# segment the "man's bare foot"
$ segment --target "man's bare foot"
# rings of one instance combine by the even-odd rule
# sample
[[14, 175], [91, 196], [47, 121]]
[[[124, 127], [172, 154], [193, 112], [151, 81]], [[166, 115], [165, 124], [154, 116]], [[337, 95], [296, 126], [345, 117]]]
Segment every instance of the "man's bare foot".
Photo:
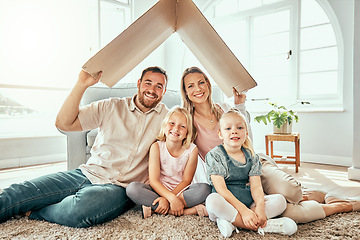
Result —
[[315, 201], [319, 203], [325, 203], [325, 197], [326, 193], [320, 191], [314, 190], [304, 190], [303, 193], [303, 197], [302, 201], [314, 200]]

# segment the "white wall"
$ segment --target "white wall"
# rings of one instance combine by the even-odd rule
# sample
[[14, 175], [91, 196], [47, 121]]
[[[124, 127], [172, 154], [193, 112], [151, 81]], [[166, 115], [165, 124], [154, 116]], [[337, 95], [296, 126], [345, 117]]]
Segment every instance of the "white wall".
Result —
[[0, 147], [1, 151], [0, 158], [0, 168], [9, 168], [20, 167], [39, 164], [64, 161], [66, 160], [66, 137], [60, 135], [58, 136], [47, 136], [14, 138], [0, 138]]
[[[60, 1], [54, 0], [39, 0], [33, 1], [17, 0], [15, 1], [0, 1], [0, 31], [1, 35], [0, 46], [0, 69], [2, 73], [1, 84], [18, 84], [27, 86], [36, 85], [57, 89], [49, 100], [49, 93], [39, 91], [39, 95], [32, 95], [25, 101], [30, 101], [36, 98], [44, 102], [49, 102], [49, 109], [58, 109], [67, 94], [66, 88], [70, 88], [74, 83], [83, 63], [97, 51], [97, 44], [93, 45], [93, 35], [97, 41], [97, 20], [91, 21], [97, 13], [97, 1], [81, 0], [77, 1], [67, 0]], [[0, 168], [16, 167], [47, 162], [66, 161], [66, 138], [55, 129], [56, 110], [54, 115], [45, 123], [49, 126], [38, 131], [33, 129], [43, 122], [27, 119], [15, 119], [12, 123], [18, 129], [25, 130], [14, 136], [0, 135]], [[63, 99], [58, 98], [59, 94], [63, 96]], [[24, 132], [27, 130], [33, 133]]]
[[[3, 36], [0, 40], [0, 69], [3, 74], [3, 79], [0, 84], [13, 84], [12, 78], [21, 79], [28, 81], [25, 85], [32, 85], [35, 81], [46, 82], [50, 86], [63, 88], [63, 98], [56, 98], [56, 104], [50, 105], [54, 112], [54, 117], [45, 123], [51, 131], [43, 132], [36, 132], [37, 136], [32, 136], [32, 133], [20, 133], [16, 136], [0, 136], [0, 168], [6, 168], [15, 167], [66, 160], [66, 137], [58, 132], [54, 125], [56, 114], [70, 89], [74, 84], [82, 65], [100, 49], [99, 36], [98, 0], [80, 0], [76, 1], [68, 0], [38, 0], [30, 2], [25, 0], [9, 1], [0, 1], [0, 30]], [[135, 81], [139, 78], [142, 70], [147, 67], [156, 65], [165, 68], [164, 46], [160, 46], [143, 61], [132, 71], [128, 75], [128, 79]], [[135, 0], [134, 21], [158, 1], [156, 0]], [[32, 125], [28, 119], [17, 126], [26, 129], [33, 129]], [[12, 16], [16, 13], [22, 16], [15, 19], [13, 23], [8, 20], [8, 15]], [[119, 26], [115, 26], [111, 29], [118, 29]], [[43, 98], [40, 95], [34, 97]], [[108, 32], [113, 33], [118, 30]]]
[[[348, 166], [352, 166], [353, 138], [353, 71], [353, 45], [354, 31], [353, 27], [354, 21], [354, 0], [329, 0], [328, 3], [332, 8], [333, 12], [338, 19], [341, 31], [344, 49], [343, 63], [344, 69], [344, 73], [343, 77], [344, 81], [343, 91], [344, 101], [344, 112], [299, 112], [300, 121], [293, 126], [293, 130], [299, 132], [301, 137], [301, 161]], [[184, 61], [184, 52], [187, 48], [176, 39], [173, 39], [167, 43], [165, 53], [168, 71], [178, 82], [184, 69], [192, 64], [186, 64], [186, 56]], [[265, 134], [272, 132], [272, 126], [262, 124], [252, 121], [252, 126], [254, 137], [254, 146], [257, 152], [265, 152]], [[294, 143], [275, 143], [275, 149], [280, 153], [287, 155], [292, 155], [294, 150]], [[202, 2], [196, 1], [200, 7]], [[257, 116], [253, 112], [252, 116]]]
[[[301, 160], [306, 161], [347, 166], [351, 166], [352, 162], [353, 141], [353, 93], [352, 89], [353, 85], [353, 44], [354, 4], [353, 0], [330, 0], [328, 1], [337, 17], [340, 25], [343, 39], [344, 51], [344, 87], [343, 91], [344, 99], [344, 112], [315, 112], [299, 113], [300, 121], [293, 126], [293, 131], [299, 131], [301, 139]], [[264, 135], [272, 131], [271, 126], [266, 126], [253, 121], [252, 125], [254, 136], [254, 142], [255, 148], [259, 151], [265, 151], [265, 144]], [[281, 152], [289, 154], [293, 152], [293, 144], [289, 143], [279, 144], [275, 144], [276, 149]]]
[[[353, 145], [352, 141], [354, 137], [353, 118], [354, 114], [353, 107], [353, 69], [354, 9], [354, 0], [329, 0], [329, 4], [333, 7], [333, 10], [338, 18], [342, 32], [344, 47], [344, 112], [331, 112], [299, 113], [300, 117], [300, 122], [294, 125], [294, 131], [300, 132], [301, 136], [301, 157], [302, 161], [311, 161], [348, 166], [352, 164]], [[168, 40], [133, 70], [131, 76], [135, 79], [139, 77], [142, 69], [149, 66], [157, 65], [163, 67], [169, 73], [169, 89], [178, 89], [181, 75], [184, 67], [188, 67], [187, 63], [183, 61], [185, 46], [177, 47], [180, 40], [175, 36]], [[264, 139], [265, 134], [272, 131], [270, 126], [265, 126], [262, 124], [258, 124], [253, 121], [252, 125], [254, 136], [254, 145], [257, 151], [263, 152], [265, 148]], [[155, 0], [135, 0], [134, 20], [146, 11], [158, 1]], [[65, 153], [66, 149], [63, 137], [57, 144], [57, 149], [53, 151], [53, 154]], [[284, 144], [277, 148], [281, 152], [288, 153], [292, 152], [293, 148], [292, 144]], [[28, 151], [37, 147], [41, 146], [41, 139], [32, 140], [35, 145], [30, 144], [26, 147]], [[0, 141], [0, 148], [2, 152], [9, 147], [9, 139]], [[13, 151], [22, 151], [14, 148], [22, 145], [14, 140], [10, 141], [14, 141], [11, 149], [16, 149]], [[8, 157], [8, 159], [19, 159], [21, 158], [16, 154]], [[205, 1], [197, 1], [199, 8]], [[35, 150], [37, 157], [41, 158], [38, 151]], [[0, 160], [4, 160], [5, 155], [1, 155]], [[48, 155], [50, 152], [43, 152], [43, 155]]]
[[[360, 181], [360, 147], [359, 149], [360, 143], [360, 124], [359, 126], [360, 118], [360, 69], [357, 67], [355, 67], [353, 72], [354, 72], [353, 88], [354, 98], [354, 126], [353, 149], [353, 162], [352, 167], [348, 169], [348, 175], [349, 179], [357, 180]], [[360, 66], [360, 33], [358, 30], [360, 27], [360, 2], [356, 0], [355, 5], [355, 22], [353, 26], [354, 32], [354, 66]]]

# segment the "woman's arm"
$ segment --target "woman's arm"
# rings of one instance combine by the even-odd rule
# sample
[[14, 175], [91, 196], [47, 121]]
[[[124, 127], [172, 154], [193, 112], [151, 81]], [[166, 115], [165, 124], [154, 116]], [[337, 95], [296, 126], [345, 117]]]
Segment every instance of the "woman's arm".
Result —
[[191, 183], [196, 170], [198, 159], [198, 149], [196, 146], [191, 153], [188, 160], [184, 170], [182, 181], [176, 186], [172, 192], [173, 193], [176, 195], [186, 187], [190, 185]]
[[244, 93], [240, 93], [233, 87], [234, 103], [234, 105], [236, 105], [240, 104], [245, 103], [246, 98], [246, 94]]
[[257, 228], [258, 222], [258, 218], [254, 212], [248, 208], [233, 195], [228, 189], [226, 185], [225, 181], [223, 177], [218, 175], [210, 175], [211, 179], [217, 192], [224, 197], [227, 202], [228, 202], [237, 210], [241, 217], [245, 226], [249, 229], [256, 230]]
[[184, 204], [182, 202], [176, 195], [163, 186], [159, 179], [160, 179], [161, 164], [160, 163], [160, 151], [159, 146], [157, 142], [153, 143], [150, 149], [149, 156], [149, 178], [151, 187], [161, 196], [165, 198], [169, 201], [170, 205], [170, 207], [173, 211], [175, 215], [182, 215], [183, 213]]
[[253, 140], [252, 130], [250, 124], [250, 119], [251, 117], [249, 113], [246, 109], [245, 102], [246, 98], [246, 94], [242, 92], [243, 93], [238, 93], [238, 91], [234, 88], [233, 87], [234, 102], [235, 108], [239, 110], [246, 118], [248, 127], [249, 137], [252, 142]]
[[259, 224], [258, 227], [262, 227], [266, 226], [266, 222], [267, 220], [265, 210], [265, 202], [263, 189], [261, 184], [261, 180], [260, 176], [250, 176], [249, 181], [250, 183], [251, 193], [255, 203], [255, 212], [258, 216], [259, 220]]

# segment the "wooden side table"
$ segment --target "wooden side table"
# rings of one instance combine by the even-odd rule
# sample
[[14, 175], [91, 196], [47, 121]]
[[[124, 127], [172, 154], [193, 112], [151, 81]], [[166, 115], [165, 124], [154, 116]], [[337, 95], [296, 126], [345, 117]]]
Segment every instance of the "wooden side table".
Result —
[[[300, 137], [299, 133], [294, 132], [296, 133], [288, 134], [271, 134], [265, 135], [266, 153], [266, 154], [272, 158], [282, 158], [282, 156], [278, 155], [274, 155], [273, 150], [273, 142], [276, 141], [283, 141], [294, 142], [295, 144], [295, 156], [289, 156], [286, 158], [296, 159], [293, 161], [276, 160], [274, 159], [276, 163], [285, 164], [295, 164], [296, 169], [296, 173], [298, 172], [298, 168], [300, 165]], [[269, 141], [270, 143], [270, 154], [272, 155], [269, 155]]]

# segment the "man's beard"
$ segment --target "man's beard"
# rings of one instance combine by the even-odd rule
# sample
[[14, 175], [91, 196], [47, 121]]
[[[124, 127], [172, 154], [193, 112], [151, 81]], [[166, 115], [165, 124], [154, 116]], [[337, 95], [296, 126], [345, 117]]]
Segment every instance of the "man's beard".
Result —
[[[139, 89], [138, 92], [138, 99], [139, 101], [144, 107], [149, 108], [153, 108], [161, 101], [161, 97], [160, 99], [157, 94], [153, 93], [146, 92], [142, 92], [142, 94]], [[147, 95], [150, 95], [155, 97], [154, 101], [145, 101], [145, 96], [144, 98], [145, 93], [147, 93]]]

